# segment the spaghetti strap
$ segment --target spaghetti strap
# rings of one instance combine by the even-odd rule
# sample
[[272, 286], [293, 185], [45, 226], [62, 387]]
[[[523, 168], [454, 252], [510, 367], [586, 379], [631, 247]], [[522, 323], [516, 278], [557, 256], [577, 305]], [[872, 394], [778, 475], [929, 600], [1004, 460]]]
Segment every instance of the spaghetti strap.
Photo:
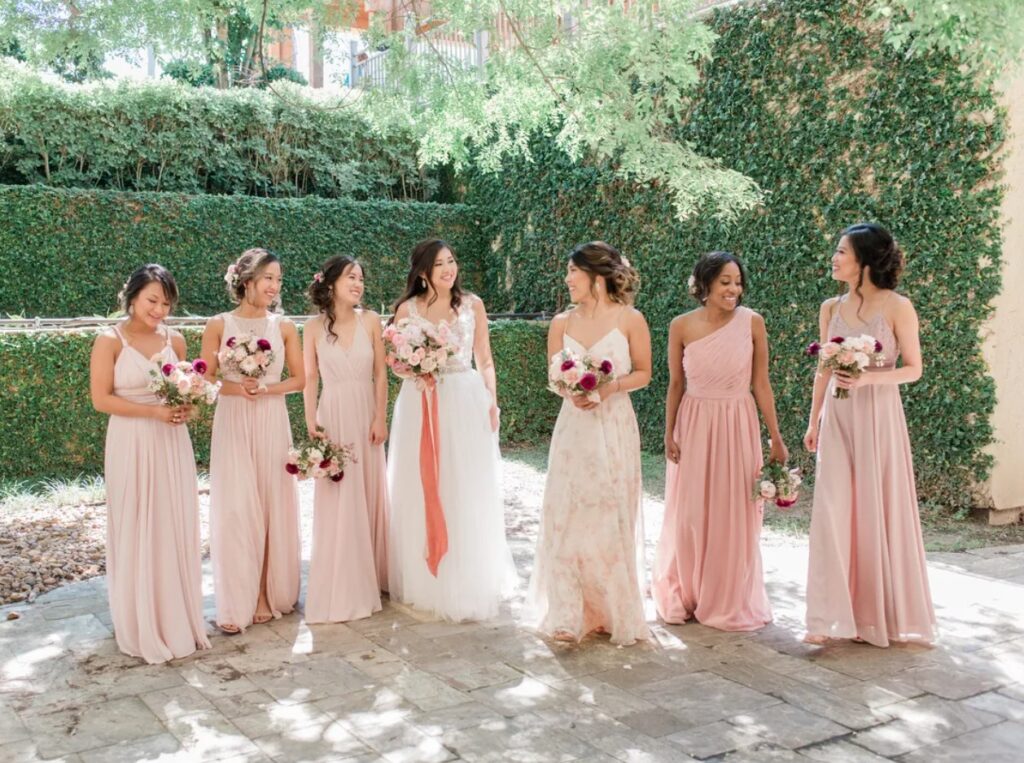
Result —
[[129, 346], [128, 342], [122, 333], [119, 326], [116, 323], [113, 327], [113, 330], [120, 340], [123, 348]]

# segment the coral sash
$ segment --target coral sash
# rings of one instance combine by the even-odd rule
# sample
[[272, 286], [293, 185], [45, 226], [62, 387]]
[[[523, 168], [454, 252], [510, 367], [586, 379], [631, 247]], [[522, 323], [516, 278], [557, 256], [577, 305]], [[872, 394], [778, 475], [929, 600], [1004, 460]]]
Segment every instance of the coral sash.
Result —
[[422, 392], [422, 419], [420, 445], [420, 473], [424, 496], [426, 535], [426, 559], [428, 568], [432, 575], [436, 577], [440, 562], [448, 549], [448, 540], [445, 518], [439, 492], [439, 441], [438, 400], [436, 381], [431, 378]]

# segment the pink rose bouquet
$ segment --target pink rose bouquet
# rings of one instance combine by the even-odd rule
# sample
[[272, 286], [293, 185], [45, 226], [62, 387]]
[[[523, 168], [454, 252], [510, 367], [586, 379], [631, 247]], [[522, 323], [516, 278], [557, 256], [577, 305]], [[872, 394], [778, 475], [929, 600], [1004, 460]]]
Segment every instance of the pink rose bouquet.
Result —
[[256, 379], [262, 378], [267, 372], [275, 357], [268, 339], [257, 337], [249, 331], [236, 336], [229, 337], [226, 342], [226, 347], [218, 355], [218, 360], [225, 371]]
[[435, 377], [446, 369], [451, 358], [456, 352], [450, 328], [445, 322], [437, 326], [418, 316], [411, 316], [400, 320], [387, 326], [383, 332], [387, 364], [398, 377], [405, 379], [423, 380]]
[[564, 349], [552, 358], [548, 371], [549, 389], [557, 394], [564, 396], [584, 395], [596, 402], [601, 401], [597, 391], [598, 387], [614, 378], [614, 366], [611, 360], [607, 358], [596, 360], [588, 355], [580, 356], [568, 349]]
[[[836, 371], [842, 371], [854, 377], [858, 377], [870, 365], [878, 361], [883, 348], [881, 343], [871, 335], [862, 335], [848, 338], [838, 336], [823, 344], [812, 342], [806, 350], [807, 354], [818, 359], [821, 368]], [[833, 397], [842, 399], [849, 398], [849, 390], [836, 386], [833, 390]]]
[[286, 471], [300, 479], [317, 478], [328, 478], [332, 481], [339, 482], [344, 478], [345, 468], [350, 464], [357, 462], [352, 444], [340, 445], [328, 440], [322, 427], [318, 427], [317, 432], [319, 436], [307, 439], [289, 450], [285, 466]]
[[150, 371], [151, 381], [148, 388], [168, 407], [204, 404], [211, 404], [216, 400], [221, 384], [209, 382], [203, 377], [207, 370], [207, 363], [201, 359], [160, 364], [161, 356], [157, 355], [152, 359], [159, 367]]
[[799, 496], [799, 488], [802, 482], [798, 468], [788, 469], [785, 464], [772, 461], [764, 466], [755, 479], [754, 492], [754, 500], [773, 500], [778, 508], [787, 508], [794, 505]]

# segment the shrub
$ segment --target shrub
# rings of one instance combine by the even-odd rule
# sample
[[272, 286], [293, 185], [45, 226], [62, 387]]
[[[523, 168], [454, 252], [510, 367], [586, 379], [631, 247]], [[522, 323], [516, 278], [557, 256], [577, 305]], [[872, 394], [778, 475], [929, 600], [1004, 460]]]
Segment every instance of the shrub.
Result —
[[[6, 412], [0, 423], [0, 480], [67, 477], [82, 473], [101, 473], [107, 417], [93, 410], [89, 394], [89, 357], [96, 330], [0, 333], [0, 367], [5, 369], [0, 391], [0, 408]], [[558, 399], [546, 390], [545, 348], [546, 344], [546, 323], [519, 321], [496, 321], [491, 325], [492, 345], [498, 372], [499, 401], [502, 409], [502, 445], [533, 444], [549, 436], [558, 408]], [[212, 411], [207, 410], [190, 427], [197, 459], [201, 466], [208, 465]], [[304, 426], [301, 394], [287, 396], [293, 432], [298, 436]], [[184, 329], [190, 357], [198, 356], [201, 329]], [[392, 399], [399, 386], [392, 376]]]

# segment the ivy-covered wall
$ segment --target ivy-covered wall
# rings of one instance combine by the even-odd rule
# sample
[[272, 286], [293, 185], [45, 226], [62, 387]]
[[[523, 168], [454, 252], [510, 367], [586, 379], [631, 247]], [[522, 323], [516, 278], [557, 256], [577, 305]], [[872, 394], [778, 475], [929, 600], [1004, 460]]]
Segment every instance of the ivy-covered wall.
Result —
[[500, 175], [472, 175], [466, 200], [485, 218], [495, 255], [486, 262], [492, 306], [526, 311], [559, 309], [568, 302], [561, 276], [571, 246], [596, 237], [612, 242], [631, 258], [643, 280], [638, 307], [646, 314], [654, 337], [655, 375], [651, 387], [634, 396], [646, 447], [662, 448], [667, 326], [674, 315], [697, 306], [686, 296], [685, 280], [698, 254], [711, 249], [732, 249], [745, 260], [750, 278], [744, 302], [766, 316], [772, 351], [771, 373], [786, 442], [799, 464], [812, 466], [800, 443], [806, 425], [813, 369], [801, 350], [816, 336], [818, 304], [838, 292], [827, 268], [839, 229], [865, 218], [888, 225], [909, 257], [901, 288], [918, 307], [926, 368], [923, 380], [903, 388], [921, 496], [958, 508], [970, 504], [970, 483], [983, 479], [990, 462], [982, 449], [990, 440], [995, 389], [980, 355], [979, 329], [1000, 286], [999, 163], [995, 155], [1004, 138], [1005, 119], [991, 91], [978, 88], [949, 57], [935, 55], [909, 60], [886, 47], [864, 0], [791, 0], [718, 11], [711, 22], [720, 36], [678, 137], [755, 179], [768, 193], [764, 207], [731, 224], [703, 214], [680, 224], [659, 189], [639, 190], [616, 179], [608, 166], [571, 166], [548, 142], [537, 141], [535, 162], [509, 164]]
[[[89, 393], [89, 357], [95, 332], [91, 331], [43, 331], [24, 333], [0, 333], [0, 366], [3, 370], [0, 397], [0, 479], [58, 478], [102, 472], [107, 417], [93, 410]], [[502, 415], [501, 441], [503, 445], [532, 444], [545, 440], [552, 430], [560, 400], [546, 391], [545, 359], [546, 324], [526, 321], [494, 321], [491, 326], [491, 338], [498, 374], [498, 392]], [[206, 409], [190, 428], [197, 459], [201, 466], [208, 465], [212, 409]], [[294, 435], [300, 436], [304, 427], [301, 393], [287, 396]], [[198, 355], [201, 336], [200, 329], [184, 329], [191, 358]], [[392, 375], [392, 399], [399, 386]]]
[[39, 186], [0, 186], [0, 314], [63, 317], [108, 314], [116, 309], [116, 295], [132, 270], [148, 261], [163, 264], [176, 276], [181, 294], [180, 312], [209, 316], [230, 307], [222, 278], [227, 266], [247, 247], [266, 246], [282, 257], [285, 284], [282, 296], [286, 313], [304, 314], [307, 310], [304, 293], [313, 274], [325, 259], [336, 254], [353, 254], [367, 264], [367, 305], [389, 304], [403, 289], [411, 249], [419, 239], [437, 234], [451, 241], [459, 255], [464, 279], [472, 290], [479, 288], [481, 242], [478, 221], [472, 209], [458, 204], [374, 201], [361, 202], [315, 198], [267, 200], [255, 197], [45, 189]]

